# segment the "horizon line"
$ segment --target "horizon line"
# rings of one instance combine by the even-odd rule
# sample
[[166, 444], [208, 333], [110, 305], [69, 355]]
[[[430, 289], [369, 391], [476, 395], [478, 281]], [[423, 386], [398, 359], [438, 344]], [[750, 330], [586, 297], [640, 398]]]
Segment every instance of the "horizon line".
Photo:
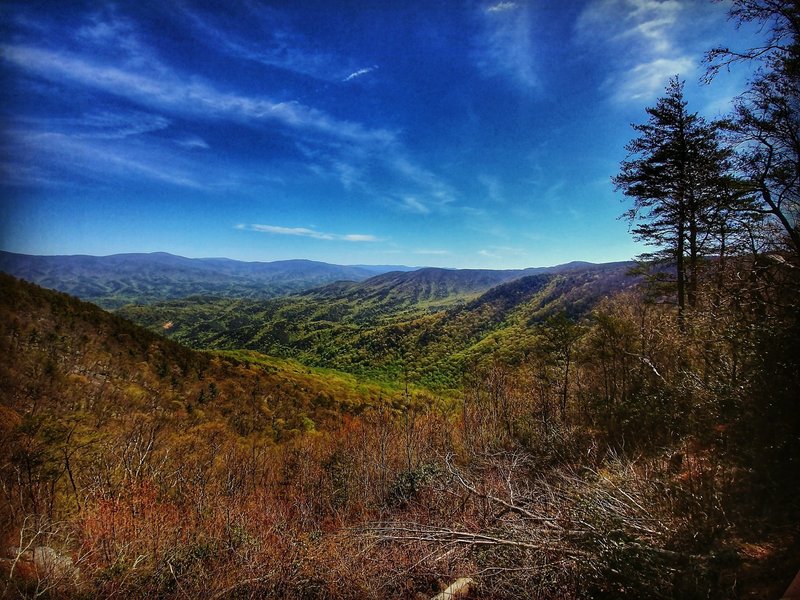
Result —
[[186, 256], [161, 250], [146, 252], [121, 252], [99, 255], [83, 253], [65, 254], [31, 254], [0, 249], [0, 253], [13, 254], [19, 256], [50, 258], [68, 258], [77, 257], [100, 258], [109, 258], [121, 256], [143, 256], [162, 255], [189, 260], [223, 260], [244, 263], [274, 263], [300, 261], [343, 267], [400, 267], [414, 271], [424, 269], [466, 270], [510, 271], [558, 267], [572, 264], [603, 265], [619, 263], [637, 262], [634, 258], [623, 260], [596, 262], [584, 260], [574, 260], [548, 265], [533, 265], [525, 267], [486, 268], [478, 267], [441, 267], [426, 265], [407, 265], [399, 263], [377, 263], [373, 264], [365, 263], [333, 263], [315, 259], [296, 257], [298, 258], [267, 260], [263, 259], [257, 260], [247, 260], [231, 258], [224, 256]]

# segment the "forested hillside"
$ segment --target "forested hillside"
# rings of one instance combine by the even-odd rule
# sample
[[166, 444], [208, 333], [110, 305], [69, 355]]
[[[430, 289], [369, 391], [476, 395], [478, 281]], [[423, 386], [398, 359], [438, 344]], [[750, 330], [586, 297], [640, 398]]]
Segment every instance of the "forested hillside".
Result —
[[[254, 428], [278, 441], [319, 424], [339, 423], [343, 414], [359, 412], [387, 391], [377, 385], [362, 383], [344, 374], [311, 369], [299, 364], [241, 352], [211, 354], [194, 351], [149, 332], [95, 306], [0, 274], [3, 345], [2, 385], [5, 406], [17, 414], [10, 422], [31, 410], [56, 411], [57, 415], [91, 415], [98, 425], [129, 418], [133, 412], [153, 419], [158, 415], [190, 425], [204, 420], [221, 421], [245, 434]], [[239, 401], [243, 397], [250, 398], [246, 406]]]
[[194, 348], [249, 349], [277, 356], [296, 358], [307, 364], [329, 367], [391, 381], [405, 379], [430, 388], [459, 388], [465, 367], [498, 359], [517, 365], [533, 352], [538, 325], [561, 312], [579, 320], [586, 317], [599, 300], [636, 284], [637, 278], [628, 274], [635, 263], [615, 263], [607, 265], [574, 265], [536, 275], [527, 275], [523, 272], [427, 269], [406, 273], [387, 273], [359, 283], [337, 284], [266, 302], [193, 299], [120, 309], [119, 314]]

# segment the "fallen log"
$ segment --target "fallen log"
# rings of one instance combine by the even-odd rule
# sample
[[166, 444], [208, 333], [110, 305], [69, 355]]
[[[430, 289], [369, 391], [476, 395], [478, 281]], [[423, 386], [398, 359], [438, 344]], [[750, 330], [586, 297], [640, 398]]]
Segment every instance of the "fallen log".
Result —
[[469, 593], [471, 584], [472, 586], [476, 582], [470, 578], [459, 578], [452, 584], [439, 594], [432, 598], [431, 600], [452, 600], [466, 597]]

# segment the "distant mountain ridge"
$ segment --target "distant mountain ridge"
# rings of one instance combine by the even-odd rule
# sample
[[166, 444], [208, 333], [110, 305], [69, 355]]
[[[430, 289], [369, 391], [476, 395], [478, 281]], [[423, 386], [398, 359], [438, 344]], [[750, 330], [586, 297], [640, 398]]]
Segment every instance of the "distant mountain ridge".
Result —
[[300, 291], [338, 281], [361, 281], [383, 272], [411, 270], [404, 266], [355, 266], [337, 265], [302, 259], [267, 262], [246, 262], [223, 258], [187, 258], [162, 252], [121, 254], [100, 257], [86, 255], [38, 256], [0, 251], [0, 270], [44, 287], [68, 293], [107, 308], [113, 308], [132, 303], [143, 303], [197, 296], [264, 299]]
[[[357, 302], [380, 303], [386, 311], [423, 306], [430, 308], [469, 299], [497, 285], [533, 274], [555, 274], [608, 268], [629, 263], [596, 264], [578, 261], [556, 266], [502, 270], [480, 269], [452, 269], [395, 265], [339, 265], [303, 259], [262, 262], [247, 262], [224, 258], [187, 258], [163, 252], [118, 254], [106, 256], [76, 255], [39, 256], [0, 251], [0, 271], [50, 289], [61, 291], [109, 309], [115, 309], [128, 304], [149, 304], [195, 296], [237, 299], [263, 300], [298, 293], [307, 293], [320, 300], [334, 298]], [[363, 287], [354, 284], [368, 282]]]
[[428, 267], [406, 272], [395, 271], [381, 274], [359, 282], [339, 282], [297, 293], [298, 297], [316, 300], [319, 306], [332, 303], [346, 303], [350, 306], [349, 314], [354, 321], [361, 322], [357, 317], [365, 307], [370, 312], [375, 312], [376, 306], [381, 314], [394, 316], [401, 311], [413, 313], [438, 311], [475, 300], [483, 294], [491, 294], [494, 289], [501, 290], [503, 285], [538, 275], [554, 276], [575, 273], [594, 273], [625, 272], [635, 263], [629, 262], [619, 262], [600, 264], [584, 262], [572, 262], [562, 265], [521, 269], [498, 270], [480, 269], [449, 269]]

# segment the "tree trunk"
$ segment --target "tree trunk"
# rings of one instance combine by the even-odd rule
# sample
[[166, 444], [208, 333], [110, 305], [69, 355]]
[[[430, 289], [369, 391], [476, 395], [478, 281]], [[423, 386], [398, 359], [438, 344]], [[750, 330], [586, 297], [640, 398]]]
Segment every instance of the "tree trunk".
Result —
[[687, 286], [687, 303], [690, 309], [696, 308], [697, 297], [697, 284], [699, 265], [698, 232], [698, 219], [694, 194], [690, 193], [690, 203], [688, 223], [689, 243], [689, 278]]
[[562, 423], [566, 423], [566, 416], [568, 393], [568, 387], [570, 363], [570, 352], [567, 350], [565, 365], [563, 384], [561, 396], [560, 411], [560, 415]]
[[779, 206], [775, 203], [769, 190], [764, 184], [761, 189], [761, 197], [779, 221], [787, 233], [792, 246], [796, 260], [800, 260], [800, 231], [794, 227], [785, 214], [780, 210]]
[[685, 332], [685, 316], [686, 294], [685, 269], [685, 225], [682, 217], [678, 225], [676, 254], [677, 284], [678, 325], [681, 332]]

